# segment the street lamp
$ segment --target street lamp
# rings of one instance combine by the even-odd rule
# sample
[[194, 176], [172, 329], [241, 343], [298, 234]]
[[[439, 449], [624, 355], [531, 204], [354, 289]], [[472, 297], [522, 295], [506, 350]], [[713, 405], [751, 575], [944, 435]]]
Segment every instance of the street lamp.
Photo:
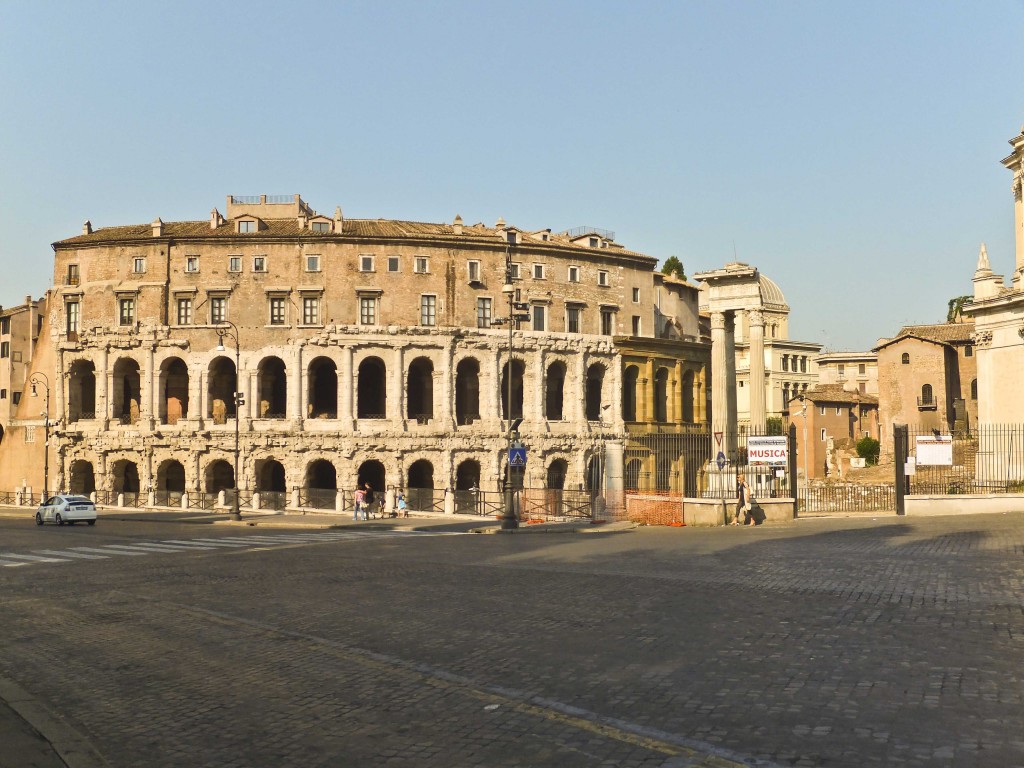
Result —
[[38, 397], [37, 384], [42, 384], [45, 389], [45, 409], [41, 415], [44, 419], [44, 468], [43, 491], [43, 503], [48, 499], [48, 467], [49, 449], [48, 445], [49, 439], [49, 418], [50, 388], [47, 376], [40, 372], [32, 374], [29, 380], [31, 387], [31, 396]]
[[235, 347], [235, 372], [236, 378], [233, 396], [235, 407], [234, 451], [234, 460], [233, 464], [234, 480], [233, 498], [231, 511], [229, 516], [231, 520], [237, 521], [241, 520], [239, 500], [239, 427], [241, 406], [245, 403], [243, 394], [239, 391], [240, 373], [240, 349], [239, 334], [237, 326], [229, 320], [223, 320], [224, 325], [218, 326], [216, 330], [219, 340], [217, 351], [221, 352], [225, 351], [224, 341], [225, 337], [232, 339]]
[[807, 401], [804, 395], [797, 396], [802, 405], [801, 413], [803, 424], [803, 436], [802, 447], [805, 483], [805, 489], [807, 489], [807, 503], [809, 503], [809, 486], [808, 463], [808, 455], [809, 449], [807, 433]]

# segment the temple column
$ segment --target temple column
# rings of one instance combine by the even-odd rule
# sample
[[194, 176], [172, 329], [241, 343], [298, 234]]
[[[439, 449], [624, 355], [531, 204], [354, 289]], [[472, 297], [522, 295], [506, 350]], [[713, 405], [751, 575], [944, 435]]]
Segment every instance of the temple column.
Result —
[[758, 310], [750, 310], [748, 314], [749, 340], [749, 370], [750, 388], [749, 392], [750, 412], [749, 434], [762, 435], [765, 431], [766, 413], [765, 370], [764, 355], [764, 321], [763, 314]]
[[711, 427], [714, 432], [726, 432], [729, 424], [728, 403], [728, 368], [726, 360], [726, 319], [724, 313], [714, 312], [711, 316], [711, 370], [712, 392], [711, 404], [712, 408]]

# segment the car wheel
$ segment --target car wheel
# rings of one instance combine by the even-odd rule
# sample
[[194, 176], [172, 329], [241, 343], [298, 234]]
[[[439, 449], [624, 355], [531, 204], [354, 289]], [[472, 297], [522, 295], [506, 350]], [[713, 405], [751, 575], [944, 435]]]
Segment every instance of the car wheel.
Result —
[[36, 524], [40, 526], [43, 525], [43, 520], [41, 515], [38, 511], [35, 515], [35, 520]]
[[56, 513], [55, 517], [55, 521], [58, 526], [62, 526], [64, 525], [64, 521], [61, 516], [60, 513]]
[[87, 521], [88, 525], [91, 526], [95, 525], [96, 521], [94, 518], [93, 520], [91, 520]]

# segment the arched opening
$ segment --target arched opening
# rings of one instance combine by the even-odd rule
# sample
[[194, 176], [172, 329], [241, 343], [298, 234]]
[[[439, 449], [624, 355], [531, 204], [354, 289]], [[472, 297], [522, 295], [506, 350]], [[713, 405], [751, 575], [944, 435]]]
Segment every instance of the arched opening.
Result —
[[330, 461], [321, 459], [312, 462], [307, 466], [305, 484], [305, 498], [300, 505], [323, 509], [334, 508], [336, 503], [337, 489], [337, 474], [336, 469]]
[[168, 492], [181, 493], [185, 491], [185, 470], [182, 464], [176, 460], [166, 460], [159, 466], [157, 474], [157, 490]]
[[567, 474], [568, 466], [566, 461], [562, 459], [556, 459], [550, 463], [547, 469], [546, 488], [552, 490], [563, 490], [565, 486], [565, 482]]
[[465, 358], [459, 362], [456, 369], [455, 398], [456, 419], [459, 425], [466, 425], [480, 419], [479, 406], [479, 362], [473, 358]]
[[[694, 393], [694, 371], [686, 370], [683, 375], [681, 390], [681, 407], [682, 421], [685, 423], [694, 423], [694, 404], [695, 400]], [[788, 386], [784, 384], [784, 401], [788, 392]]]
[[96, 419], [96, 388], [95, 367], [92, 361], [85, 360], [75, 360], [69, 368], [68, 416], [69, 422], [76, 422], [80, 420]]
[[70, 493], [78, 495], [89, 495], [96, 491], [94, 471], [92, 463], [85, 460], [76, 460], [71, 463], [69, 479], [69, 489]]
[[602, 413], [602, 392], [605, 367], [599, 364], [593, 364], [587, 369], [585, 399], [586, 419], [592, 421], [600, 421]]
[[657, 491], [668, 491], [672, 489], [674, 479], [671, 459], [664, 457], [660, 457], [657, 462], [655, 483]]
[[308, 403], [307, 414], [309, 418], [337, 419], [338, 390], [337, 366], [334, 361], [325, 357], [317, 357], [310, 362], [308, 369]]
[[409, 367], [407, 378], [407, 419], [414, 419], [421, 423], [427, 423], [433, 417], [433, 363], [427, 358], [420, 357], [413, 360]]
[[138, 494], [140, 489], [139, 476], [137, 467], [134, 462], [127, 460], [119, 460], [114, 463], [113, 468], [113, 491], [116, 493], [133, 494]]
[[217, 357], [210, 364], [208, 372], [208, 410], [207, 417], [212, 419], [214, 424], [225, 424], [228, 418], [234, 418], [236, 413], [234, 394], [237, 388], [237, 379], [235, 365], [233, 361], [226, 357]]
[[188, 417], [189, 397], [189, 375], [187, 366], [181, 358], [173, 357], [162, 361], [160, 369], [160, 390], [162, 394], [159, 405], [161, 423], [170, 425], [177, 424], [179, 420]]
[[459, 463], [456, 468], [455, 487], [455, 503], [457, 512], [467, 514], [480, 514], [483, 508], [480, 487], [480, 464], [475, 460], [466, 460]]
[[667, 413], [669, 371], [665, 368], [659, 368], [656, 373], [654, 379], [654, 420], [661, 423], [667, 422], [668, 418]]
[[585, 482], [585, 487], [593, 496], [604, 489], [604, 466], [603, 455], [595, 455], [588, 458]]
[[139, 365], [135, 360], [128, 358], [119, 358], [113, 367], [113, 408], [112, 417], [118, 419], [121, 424], [132, 425], [138, 423], [141, 403], [141, 382]]
[[563, 421], [564, 384], [566, 372], [566, 365], [560, 361], [555, 361], [548, 367], [545, 379], [546, 390], [545, 395], [545, 419], [552, 421]]
[[909, 365], [910, 363], [910, 357], [909, 353], [903, 353], [901, 357], [901, 363], [905, 365]]
[[931, 384], [923, 384], [921, 391], [921, 401], [923, 405], [927, 405], [932, 404], [933, 400], [933, 392]]
[[222, 491], [232, 490], [235, 486], [235, 481], [233, 468], [231, 463], [225, 460], [216, 460], [207, 466], [205, 474], [205, 489], [207, 493], [216, 494]]
[[259, 364], [257, 378], [257, 390], [258, 418], [269, 419], [285, 419], [287, 410], [287, 377], [285, 363], [277, 356], [264, 358]]
[[632, 459], [627, 462], [625, 467], [624, 486], [627, 491], [635, 491], [639, 489], [640, 477], [642, 465], [640, 459]]
[[357, 418], [362, 419], [385, 419], [387, 411], [386, 404], [386, 367], [382, 360], [376, 357], [370, 357], [361, 362], [358, 369], [358, 395]]
[[411, 509], [432, 510], [436, 509], [434, 494], [434, 472], [432, 464], [428, 461], [420, 459], [414, 462], [408, 469], [407, 502]]
[[523, 393], [525, 365], [520, 359], [513, 359], [511, 370], [511, 416], [509, 406], [509, 366], [507, 361], [502, 370], [501, 389], [502, 415], [507, 420], [523, 417]]
[[628, 366], [624, 373], [623, 381], [622, 404], [622, 416], [624, 420], [629, 422], [636, 421], [637, 411], [637, 385], [639, 373], [639, 369], [635, 366]]
[[287, 491], [285, 469], [280, 462], [272, 458], [267, 458], [256, 462], [255, 471], [256, 489], [259, 495], [260, 507], [264, 509], [283, 510], [287, 505]]
[[978, 386], [977, 379], [972, 379], [970, 386], [970, 396], [972, 400], [978, 400]]

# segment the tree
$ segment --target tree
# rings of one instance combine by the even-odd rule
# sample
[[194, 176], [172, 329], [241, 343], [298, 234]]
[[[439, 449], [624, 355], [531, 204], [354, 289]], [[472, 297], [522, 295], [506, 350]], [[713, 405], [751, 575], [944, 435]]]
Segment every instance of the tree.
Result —
[[972, 303], [973, 297], [968, 295], [951, 298], [948, 303], [947, 322], [952, 323], [959, 322], [962, 318], [963, 309], [965, 305]]
[[858, 456], [865, 459], [868, 465], [874, 465], [878, 463], [880, 449], [880, 445], [879, 441], [870, 437], [864, 437], [856, 443], [856, 449]]
[[664, 275], [674, 275], [680, 279], [685, 280], [687, 279], [684, 267], [682, 263], [674, 254], [666, 259], [662, 266], [661, 271]]

